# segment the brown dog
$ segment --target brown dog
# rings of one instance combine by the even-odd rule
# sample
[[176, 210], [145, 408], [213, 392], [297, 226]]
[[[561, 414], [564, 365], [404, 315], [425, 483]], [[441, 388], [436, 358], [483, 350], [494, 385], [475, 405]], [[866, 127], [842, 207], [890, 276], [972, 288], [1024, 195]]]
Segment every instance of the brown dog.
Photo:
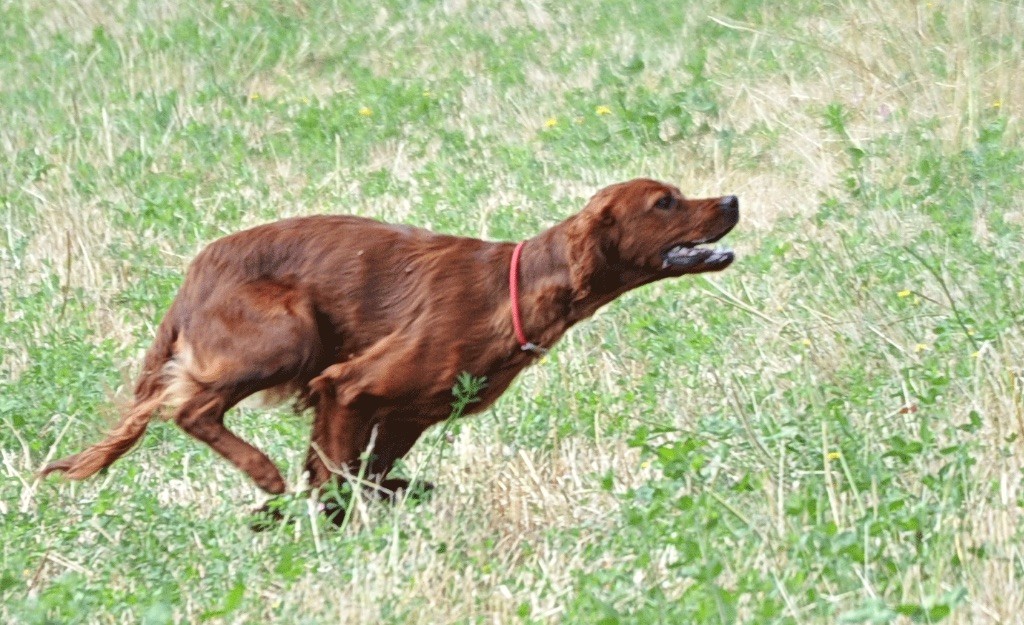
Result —
[[350, 216], [320, 216], [288, 219], [227, 236], [209, 245], [196, 257], [145, 358], [132, 407], [105, 440], [80, 453], [49, 464], [42, 474], [58, 471], [83, 480], [117, 460], [142, 436], [153, 413], [163, 406], [175, 406], [174, 421], [245, 472], [264, 490], [277, 495], [287, 489], [281, 474], [268, 457], [224, 427], [225, 412], [248, 395], [267, 390], [279, 396], [294, 395], [316, 409], [307, 467], [311, 486], [321, 485], [342, 467], [352, 469], [375, 433], [369, 476], [392, 489], [406, 484], [401, 480], [384, 480], [396, 460], [406, 454], [425, 429], [450, 416], [453, 383], [463, 371], [487, 379], [473, 413], [492, 405], [522, 369], [534, 362], [543, 347], [551, 347], [570, 327], [628, 290], [665, 278], [725, 269], [735, 258], [731, 250], [697, 247], [724, 237], [739, 220], [737, 197], [686, 200], [674, 186], [641, 178], [600, 190], [580, 213], [518, 245], [444, 235]]

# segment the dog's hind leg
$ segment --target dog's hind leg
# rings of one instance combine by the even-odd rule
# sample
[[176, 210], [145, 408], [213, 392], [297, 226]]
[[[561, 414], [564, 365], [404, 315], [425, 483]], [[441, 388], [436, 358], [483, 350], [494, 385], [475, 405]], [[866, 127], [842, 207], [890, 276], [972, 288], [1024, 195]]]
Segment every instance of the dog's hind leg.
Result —
[[272, 494], [280, 494], [286, 491], [286, 485], [277, 467], [265, 454], [230, 431], [223, 423], [224, 414], [231, 405], [224, 395], [215, 391], [205, 391], [199, 393], [180, 407], [174, 418], [175, 422], [189, 434], [202, 441], [247, 474], [263, 490]]
[[172, 393], [181, 405], [173, 419], [187, 433], [204, 442], [251, 477], [258, 486], [273, 495], [285, 492], [285, 483], [279, 471], [266, 455], [224, 427], [224, 413], [245, 397], [264, 390], [301, 388], [320, 367], [321, 336], [313, 308], [304, 293], [285, 284], [269, 281], [257, 281], [216, 294], [194, 317], [198, 323], [183, 332], [176, 347], [176, 354], [167, 372]]

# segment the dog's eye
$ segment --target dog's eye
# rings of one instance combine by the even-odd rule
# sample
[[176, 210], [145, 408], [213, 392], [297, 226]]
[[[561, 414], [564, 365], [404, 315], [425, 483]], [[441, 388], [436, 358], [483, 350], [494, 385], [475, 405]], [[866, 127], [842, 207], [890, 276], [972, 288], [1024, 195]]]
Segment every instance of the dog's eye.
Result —
[[675, 205], [675, 198], [670, 195], [665, 195], [657, 200], [654, 204], [655, 208], [666, 210], [672, 209]]

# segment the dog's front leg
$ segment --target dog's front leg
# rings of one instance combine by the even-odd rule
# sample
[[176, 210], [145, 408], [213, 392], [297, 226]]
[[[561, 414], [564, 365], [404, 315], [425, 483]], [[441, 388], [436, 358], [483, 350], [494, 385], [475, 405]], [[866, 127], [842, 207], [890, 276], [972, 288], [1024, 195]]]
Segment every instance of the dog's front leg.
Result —
[[309, 477], [309, 484], [313, 489], [321, 486], [344, 468], [348, 470], [355, 470], [361, 450], [359, 441], [371, 420], [358, 409], [355, 396], [340, 386], [345, 383], [345, 365], [333, 365], [310, 383], [315, 399], [316, 407], [311, 436], [311, 445], [307, 456], [306, 467]]

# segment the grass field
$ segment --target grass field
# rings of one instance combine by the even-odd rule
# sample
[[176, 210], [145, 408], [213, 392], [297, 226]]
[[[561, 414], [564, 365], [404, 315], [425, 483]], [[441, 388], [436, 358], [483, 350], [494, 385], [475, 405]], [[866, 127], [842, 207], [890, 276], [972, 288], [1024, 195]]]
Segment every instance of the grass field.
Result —
[[[79, 0], [0, 0], [0, 623], [1019, 623], [1024, 621], [1024, 5], [996, 0], [727, 2], [440, 2]], [[44, 462], [94, 442], [116, 417], [153, 331], [196, 251], [223, 234], [285, 216], [345, 212], [507, 241], [525, 238], [575, 212], [598, 187], [641, 175], [673, 181], [691, 196], [734, 193], [742, 199], [742, 223], [729, 238], [739, 258], [725, 273], [648, 286], [617, 301], [570, 334], [486, 413], [425, 437], [403, 468], [440, 485], [430, 499], [389, 507], [359, 502], [343, 532], [329, 528], [299, 500], [296, 522], [262, 534], [249, 531], [250, 512], [263, 497], [243, 475], [169, 423], [155, 423], [138, 449], [91, 482], [39, 481], [35, 472]], [[232, 426], [280, 462], [291, 484], [300, 480], [310, 417], [244, 407], [229, 415]]]

